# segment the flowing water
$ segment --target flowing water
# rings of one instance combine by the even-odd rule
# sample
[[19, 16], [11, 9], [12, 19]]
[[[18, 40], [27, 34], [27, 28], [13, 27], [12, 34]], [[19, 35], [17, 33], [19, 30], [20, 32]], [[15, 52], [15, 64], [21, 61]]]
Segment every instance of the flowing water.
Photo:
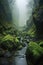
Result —
[[[22, 48], [22, 49], [17, 51], [12, 58], [9, 59], [12, 61], [9, 62], [8, 58], [4, 58], [6, 57], [2, 58], [4, 57], [0, 58], [0, 65], [27, 65], [26, 57], [25, 52], [26, 54], [27, 44], [26, 42], [25, 44], [26, 46]], [[9, 56], [9, 53], [6, 54]]]
[[26, 57], [25, 53], [27, 48], [27, 44], [26, 47], [25, 47], [21, 50], [17, 51], [14, 58], [16, 59], [13, 59], [13, 61], [12, 65], [27, 65]]

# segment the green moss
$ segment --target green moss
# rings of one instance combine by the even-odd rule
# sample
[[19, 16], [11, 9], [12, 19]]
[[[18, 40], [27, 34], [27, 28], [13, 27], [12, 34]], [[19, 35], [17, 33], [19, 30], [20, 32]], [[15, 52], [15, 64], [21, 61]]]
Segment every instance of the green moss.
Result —
[[40, 44], [39, 46], [36, 42], [31, 41], [28, 46], [29, 49], [27, 50], [30, 50], [30, 53], [31, 51], [34, 57], [39, 57], [42, 53], [43, 55], [43, 48], [41, 46], [40, 48]]
[[39, 44], [43, 49], [43, 42], [42, 40]]
[[13, 36], [9, 34], [5, 36], [4, 37], [2, 40], [2, 41], [6, 41], [9, 40], [13, 42], [17, 42], [15, 43], [19, 42], [18, 38], [17, 37], [13, 37]]
[[12, 50], [13, 49], [17, 49], [20, 45], [20, 43], [17, 43], [20, 41], [17, 39], [18, 38], [11, 35], [7, 34], [9, 35], [4, 36], [1, 41], [1, 45], [3, 49]]
[[13, 42], [14, 42], [14, 37], [8, 34], [8, 35], [5, 36], [2, 40], [2, 42], [5, 41], [9, 40]]
[[18, 43], [19, 41], [17, 37], [15, 37], [15, 42]]
[[21, 44], [18, 49], [22, 49], [23, 47]]
[[31, 28], [27, 33], [28, 34], [32, 37], [36, 36], [35, 35], [35, 33], [36, 29], [34, 23], [33, 26]]
[[[43, 58], [42, 55], [43, 55], [43, 47], [42, 47], [43, 41], [38, 41], [37, 43], [32, 41], [28, 45], [26, 53], [27, 61], [29, 62], [30, 61], [30, 63], [32, 63], [34, 65], [34, 63], [37, 63], [37, 62], [40, 63], [42, 61], [43, 62], [42, 59]], [[41, 61], [40, 61], [40, 58], [41, 58]], [[42, 64], [39, 64], [42, 65]], [[31, 64], [30, 65], [31, 65]]]

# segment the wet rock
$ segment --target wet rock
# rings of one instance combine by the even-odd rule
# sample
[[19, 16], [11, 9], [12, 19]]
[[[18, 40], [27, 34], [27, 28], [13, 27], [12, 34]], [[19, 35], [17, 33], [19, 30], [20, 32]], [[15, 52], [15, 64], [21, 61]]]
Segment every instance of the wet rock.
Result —
[[27, 56], [23, 54], [18, 56], [20, 57], [18, 58], [23, 58]]
[[4, 57], [11, 57], [12, 55], [13, 54], [8, 51], [6, 51], [4, 55]]
[[4, 57], [0, 57], [0, 65], [9, 65], [9, 63], [8, 59]]
[[0, 49], [0, 57], [4, 55], [5, 51], [1, 48]]

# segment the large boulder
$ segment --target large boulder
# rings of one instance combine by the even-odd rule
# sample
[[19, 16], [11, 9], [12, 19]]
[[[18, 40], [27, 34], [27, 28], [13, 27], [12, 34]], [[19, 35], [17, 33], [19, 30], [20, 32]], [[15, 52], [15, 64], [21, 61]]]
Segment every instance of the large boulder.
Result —
[[12, 37], [14, 36], [7, 34], [9, 35], [4, 36], [1, 41], [1, 47], [6, 50], [6, 49], [9, 50], [16, 49], [19, 45], [19, 41], [16, 37]]
[[[38, 61], [39, 63], [39, 59], [42, 57], [43, 53], [43, 47], [42, 47], [38, 44], [35, 42], [30, 42], [28, 45], [27, 51], [26, 55], [27, 55], [28, 60], [31, 60], [31, 63], [36, 64]], [[41, 62], [41, 61], [40, 60], [40, 62]]]

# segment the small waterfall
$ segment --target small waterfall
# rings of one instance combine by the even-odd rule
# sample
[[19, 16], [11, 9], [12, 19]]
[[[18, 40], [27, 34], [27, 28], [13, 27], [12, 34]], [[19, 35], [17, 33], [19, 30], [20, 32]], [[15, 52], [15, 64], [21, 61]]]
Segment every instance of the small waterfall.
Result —
[[12, 13], [12, 20], [14, 25], [15, 23], [16, 27], [22, 27], [26, 25], [26, 21], [29, 19], [32, 14], [33, 9], [34, 5], [33, 7], [34, 3], [34, 0], [8, 0], [10, 5], [9, 5], [11, 9]]
[[[16, 4], [18, 8], [19, 12], [19, 23], [18, 21], [19, 25], [19, 26], [23, 26], [26, 25], [26, 21], [29, 19], [32, 14], [33, 7], [34, 3], [34, 0], [16, 0]], [[27, 8], [27, 6], [28, 6], [28, 7]]]

